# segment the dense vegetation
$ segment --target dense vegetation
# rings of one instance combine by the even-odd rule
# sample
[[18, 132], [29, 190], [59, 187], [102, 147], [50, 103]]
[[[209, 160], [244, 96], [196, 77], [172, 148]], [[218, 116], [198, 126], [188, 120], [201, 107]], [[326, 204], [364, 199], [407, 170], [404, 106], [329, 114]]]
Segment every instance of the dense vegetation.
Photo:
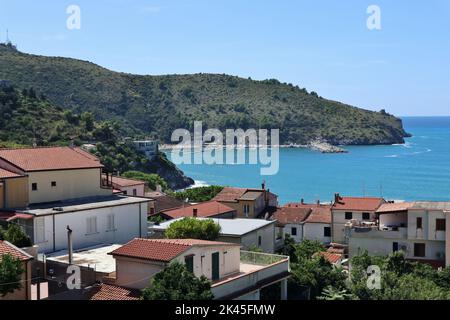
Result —
[[[450, 299], [450, 268], [446, 268], [440, 271], [434, 269], [428, 265], [406, 260], [403, 252], [397, 252], [385, 257], [371, 256], [366, 252], [362, 252], [350, 260], [351, 270], [350, 274], [340, 267], [333, 266], [321, 256], [314, 253], [325, 250], [321, 243], [306, 240], [299, 244], [295, 244], [292, 238], [287, 236], [284, 247], [280, 253], [287, 254], [291, 257], [292, 276], [289, 283], [289, 294], [291, 298], [304, 298], [326, 300], [433, 300]], [[380, 271], [380, 287], [369, 287], [368, 283], [374, 284], [367, 271], [369, 266], [378, 266]]]
[[173, 193], [171, 195], [176, 198], [183, 201], [187, 199], [191, 202], [197, 203], [209, 201], [215, 197], [219, 193], [223, 190], [223, 186], [207, 186], [195, 188]]
[[31, 240], [23, 231], [17, 224], [11, 223], [10, 223], [5, 231], [0, 225], [0, 239], [6, 240], [7, 241], [20, 248], [27, 247], [31, 246], [32, 244]]
[[198, 278], [186, 269], [185, 265], [178, 263], [172, 263], [171, 265], [155, 275], [151, 282], [150, 286], [142, 291], [142, 300], [213, 300], [213, 295], [211, 291], [211, 283], [206, 277], [202, 276]]
[[0, 79], [6, 79], [18, 86], [27, 88], [32, 87], [43, 93], [58, 105], [77, 114], [91, 112], [97, 120], [117, 120], [127, 135], [153, 135], [164, 141], [169, 142], [173, 129], [180, 128], [192, 129], [194, 119], [204, 121], [204, 128], [279, 128], [281, 132], [281, 142], [305, 144], [316, 138], [321, 137], [334, 144], [387, 144], [403, 142], [404, 132], [401, 121], [382, 110], [378, 112], [371, 112], [319, 97], [317, 93], [275, 80], [256, 81], [226, 75], [210, 74], [156, 76], [140, 76], [113, 72], [88, 62], [66, 58], [46, 57], [26, 54], [0, 46]]
[[18, 147], [35, 145], [39, 146], [58, 145], [80, 145], [84, 142], [95, 142], [96, 146], [92, 151], [105, 166], [105, 171], [113, 173], [131, 171], [141, 171], [148, 174], [154, 174], [148, 181], [151, 188], [155, 186], [151, 182], [156, 181], [165, 188], [180, 189], [195, 183], [192, 179], [185, 177], [181, 171], [162, 154], [151, 161], [143, 154], [139, 152], [123, 138], [124, 133], [119, 122], [115, 121], [95, 121], [93, 116], [89, 111], [78, 114], [68, 110], [64, 110], [56, 106], [43, 95], [37, 92], [32, 88], [19, 90], [4, 82], [0, 87], [0, 115], [0, 147]]
[[171, 239], [194, 239], [214, 241], [218, 238], [221, 230], [221, 227], [212, 220], [201, 220], [193, 218], [184, 218], [184, 219], [176, 221], [170, 224], [165, 233], [166, 238]]
[[5, 297], [7, 294], [12, 293], [16, 290], [22, 288], [22, 273], [25, 271], [20, 260], [15, 258], [9, 254], [4, 255], [0, 256], [0, 297]]

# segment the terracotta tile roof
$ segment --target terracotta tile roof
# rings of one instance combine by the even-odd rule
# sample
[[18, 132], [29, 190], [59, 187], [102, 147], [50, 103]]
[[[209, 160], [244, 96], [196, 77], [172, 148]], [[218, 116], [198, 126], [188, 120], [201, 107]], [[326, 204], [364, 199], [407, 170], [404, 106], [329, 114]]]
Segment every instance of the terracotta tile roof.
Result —
[[21, 175], [16, 173], [0, 168], [0, 179], [9, 178], [19, 177], [23, 175]]
[[225, 187], [220, 193], [216, 195], [216, 197], [212, 200], [217, 201], [231, 201], [236, 202], [238, 198], [239, 199], [246, 193], [248, 189], [247, 188], [243, 188]]
[[6, 241], [0, 240], [0, 262], [1, 260], [2, 255], [9, 254], [13, 256], [14, 258], [19, 259], [22, 261], [27, 261], [33, 259], [33, 257], [17, 247], [10, 243]]
[[333, 203], [333, 209], [342, 210], [370, 211], [375, 211], [384, 203], [384, 199], [380, 198], [364, 197], [340, 197], [339, 201]]
[[0, 158], [8, 162], [18, 168], [26, 172], [31, 171], [60, 170], [71, 169], [94, 168], [99, 168], [103, 167], [97, 158], [78, 148], [60, 147], [46, 147], [44, 148], [33, 148], [11, 149], [0, 149]]
[[212, 217], [227, 213], [234, 212], [235, 210], [219, 202], [215, 201], [208, 201], [210, 202], [205, 202], [194, 205], [189, 206], [165, 211], [161, 212], [163, 215], [173, 219], [184, 217], [193, 217], [193, 210], [197, 208], [197, 217], [205, 218]]
[[121, 187], [129, 187], [133, 186], [142, 185], [146, 183], [147, 182], [143, 181], [132, 179], [121, 177], [113, 176], [111, 179], [114, 187], [118, 186]]
[[169, 262], [193, 246], [215, 246], [219, 245], [236, 246], [241, 246], [238, 244], [208, 241], [192, 239], [140, 239], [136, 238], [123, 246], [108, 254], [115, 256], [118, 256], [141, 259], [165, 262]]
[[29, 214], [20, 213], [14, 212], [1, 212], [0, 210], [0, 220], [3, 220], [9, 222], [17, 219], [21, 219], [28, 220], [33, 219], [34, 216]]
[[156, 191], [153, 192], [151, 192], [145, 193], [145, 197], [150, 198], [154, 200], [154, 206], [155, 210], [154, 214], [158, 214], [164, 211], [177, 208], [184, 207], [182, 206], [188, 207], [191, 205], [173, 197], [169, 196], [162, 192]]
[[342, 255], [340, 254], [328, 252], [320, 252], [317, 254], [323, 256], [326, 260], [332, 264], [336, 264], [338, 262], [342, 259]]
[[415, 203], [409, 203], [406, 202], [402, 203], [385, 203], [380, 206], [376, 212], [379, 213], [397, 212], [400, 211], [406, 211], [411, 208], [414, 204]]
[[305, 221], [306, 218], [308, 217], [312, 210], [308, 207], [303, 208], [299, 207], [282, 207], [277, 209], [277, 210], [272, 216], [272, 220], [277, 220], [279, 225], [294, 224], [299, 224]]
[[331, 224], [331, 205], [321, 204], [294, 203], [289, 203], [284, 206], [284, 207], [291, 208], [308, 208], [312, 209], [310, 214], [305, 221], [307, 223], [320, 223]]
[[105, 300], [112, 301], [133, 300], [140, 300], [140, 291], [138, 290], [121, 287], [108, 284], [102, 284], [95, 287], [89, 292], [88, 297], [89, 300]]

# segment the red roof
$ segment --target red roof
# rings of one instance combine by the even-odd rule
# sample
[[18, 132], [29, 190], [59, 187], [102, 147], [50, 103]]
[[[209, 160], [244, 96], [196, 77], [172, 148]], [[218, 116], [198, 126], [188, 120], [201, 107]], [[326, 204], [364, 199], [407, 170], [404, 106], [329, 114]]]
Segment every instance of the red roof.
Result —
[[318, 254], [322, 256], [329, 262], [332, 264], [336, 264], [337, 263], [342, 259], [342, 255], [340, 254], [328, 252], [319, 252]]
[[4, 220], [8, 222], [12, 221], [16, 219], [22, 219], [26, 220], [33, 219], [34, 216], [29, 214], [20, 213], [14, 212], [0, 212], [0, 220]]
[[130, 289], [122, 287], [112, 285], [108, 284], [102, 284], [92, 289], [92, 290], [89, 294], [89, 300], [107, 300], [111, 301], [134, 300], [140, 300], [140, 294], [139, 290]]
[[137, 238], [110, 253], [110, 255], [149, 260], [165, 262], [169, 262], [187, 250], [194, 246], [215, 246], [219, 245], [236, 246], [241, 246], [238, 244], [208, 241], [192, 239], [141, 239]]
[[9, 254], [15, 258], [20, 260], [23, 261], [27, 261], [33, 259], [33, 257], [17, 247], [10, 243], [6, 241], [0, 240], [0, 260], [1, 262], [1, 257], [6, 254]]
[[398, 212], [407, 211], [415, 204], [413, 203], [409, 203], [405, 202], [403, 203], [385, 203], [380, 206], [377, 211], [377, 213], [383, 213]]
[[237, 199], [241, 198], [248, 190], [247, 188], [243, 188], [225, 187], [220, 193], [216, 195], [216, 197], [212, 200], [219, 201], [233, 201], [233, 202], [237, 201]]
[[215, 201], [208, 201], [210, 202], [205, 202], [180, 208], [174, 209], [169, 210], [161, 212], [164, 215], [174, 219], [185, 217], [193, 217], [194, 213], [194, 209], [197, 209], [197, 217], [205, 218], [212, 217], [227, 213], [234, 212], [235, 210], [219, 202]]
[[331, 224], [331, 205], [319, 204], [294, 203], [289, 203], [284, 206], [290, 208], [310, 208], [311, 212], [304, 222], [308, 223], [318, 223]]
[[19, 177], [23, 175], [21, 175], [16, 173], [0, 168], [0, 179], [9, 178]]
[[368, 211], [376, 211], [384, 202], [384, 198], [361, 197], [340, 197], [338, 202], [333, 203], [333, 209], [342, 210]]
[[46, 147], [42, 148], [32, 148], [10, 149], [0, 149], [0, 159], [2, 159], [23, 171], [28, 172], [35, 171], [60, 170], [94, 168], [102, 168], [103, 166], [96, 157], [78, 148], [60, 147]]
[[290, 224], [298, 224], [304, 222], [311, 212], [311, 209], [307, 207], [303, 208], [299, 207], [282, 207], [277, 209], [277, 211], [273, 214], [272, 219], [277, 220], [279, 224], [283, 225]]
[[113, 176], [111, 180], [112, 180], [112, 182], [113, 186], [126, 187], [128, 187], [140, 185], [145, 185], [146, 182], [138, 180], [121, 177]]

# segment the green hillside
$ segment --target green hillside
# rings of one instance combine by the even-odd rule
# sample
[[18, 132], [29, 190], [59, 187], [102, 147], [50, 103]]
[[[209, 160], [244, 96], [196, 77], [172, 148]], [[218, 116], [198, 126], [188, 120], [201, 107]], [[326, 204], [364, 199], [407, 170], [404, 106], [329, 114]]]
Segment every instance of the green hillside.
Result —
[[333, 144], [381, 144], [402, 143], [406, 135], [400, 120], [384, 112], [371, 112], [319, 97], [316, 93], [288, 84], [283, 84], [276, 80], [257, 81], [225, 75], [207, 74], [157, 76], [142, 76], [113, 72], [89, 62], [66, 58], [36, 56], [23, 53], [0, 46], [0, 79], [8, 80], [15, 85], [22, 88], [32, 88], [42, 93], [58, 106], [72, 111], [77, 114], [87, 111], [92, 112], [97, 120], [118, 120], [125, 135], [135, 135], [143, 134], [157, 137], [162, 141], [169, 142], [172, 131], [177, 128], [191, 129], [194, 120], [204, 121], [205, 127], [216, 128], [281, 128], [281, 143], [292, 143], [305, 144], [314, 139], [320, 137]]
[[193, 180], [187, 177], [172, 163], [163, 154], [151, 161], [121, 139], [120, 127], [117, 123], [109, 121], [95, 122], [92, 115], [88, 112], [77, 114], [71, 111], [62, 109], [56, 106], [44, 96], [31, 89], [18, 90], [5, 81], [0, 81], [0, 141], [0, 148], [7, 147], [66, 145], [73, 143], [79, 145], [84, 142], [96, 142], [96, 147], [92, 150], [95, 155], [99, 157], [107, 172], [124, 172], [132, 170], [137, 170], [148, 173], [158, 174], [172, 190], [181, 189], [193, 184]]

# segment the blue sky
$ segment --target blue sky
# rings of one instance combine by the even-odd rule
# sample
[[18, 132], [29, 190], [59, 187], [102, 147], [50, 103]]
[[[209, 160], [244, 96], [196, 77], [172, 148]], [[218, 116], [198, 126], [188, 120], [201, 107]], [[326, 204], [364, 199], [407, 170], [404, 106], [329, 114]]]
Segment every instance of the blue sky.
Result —
[[[74, 0], [70, 1], [38, 0], [0, 0], [0, 28], [2, 42], [5, 37], [5, 29], [10, 29], [10, 38], [25, 52], [55, 56], [65, 56], [88, 60], [113, 70], [141, 74], [178, 74], [203, 72], [224, 73], [259, 79], [275, 78], [317, 91], [321, 96], [369, 109], [378, 110], [384, 108], [397, 115], [450, 115], [450, 0], [409, 1], [405, 0], [348, 0], [344, 1], [328, 0], [167, 0], [163, 1], [141, 0]], [[81, 30], [66, 29], [66, 8], [73, 3], [81, 8]], [[374, 4], [381, 8], [381, 30], [370, 30], [366, 27], [367, 7]]]

